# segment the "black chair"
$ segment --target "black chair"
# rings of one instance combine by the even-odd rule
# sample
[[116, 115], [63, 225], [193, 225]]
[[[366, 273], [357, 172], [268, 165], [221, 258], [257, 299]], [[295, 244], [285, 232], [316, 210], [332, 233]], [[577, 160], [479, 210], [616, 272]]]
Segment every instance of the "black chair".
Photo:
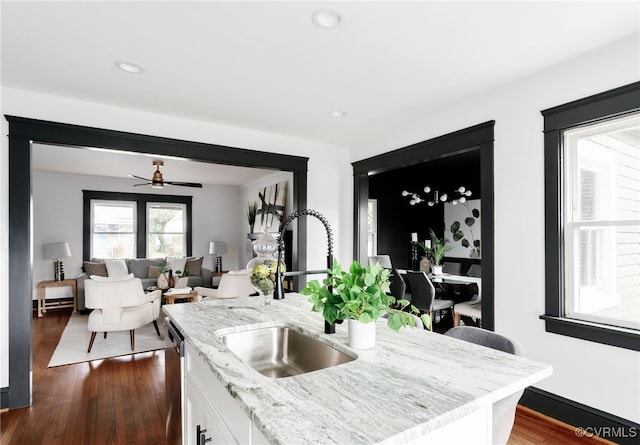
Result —
[[460, 275], [461, 273], [461, 263], [453, 262], [445, 262], [442, 264], [443, 268], [443, 273], [445, 273], [455, 275]]
[[442, 310], [451, 309], [454, 305], [454, 301], [435, 298], [435, 289], [432, 283], [424, 272], [407, 271], [405, 276], [411, 291], [411, 303], [423, 313], [427, 313], [431, 318], [430, 330], [433, 331], [433, 326], [435, 321], [434, 314], [441, 314]]
[[[445, 335], [476, 344], [519, 356], [524, 356], [524, 350], [520, 344], [515, 340], [494, 332], [475, 327], [467, 326], [459, 326], [451, 329], [445, 333]], [[507, 443], [512, 429], [515, 417], [516, 406], [524, 391], [523, 390], [495, 402], [492, 409], [493, 413], [493, 444], [498, 444], [502, 445]]]
[[379, 264], [384, 268], [388, 269], [392, 269], [393, 268], [390, 256], [389, 255], [381, 254], [382, 255], [369, 256], [368, 259], [368, 264], [371, 265], [375, 264]]
[[389, 293], [397, 300], [404, 299], [411, 301], [411, 295], [406, 293], [406, 284], [403, 278], [395, 268], [391, 268], [390, 285], [390, 289]]

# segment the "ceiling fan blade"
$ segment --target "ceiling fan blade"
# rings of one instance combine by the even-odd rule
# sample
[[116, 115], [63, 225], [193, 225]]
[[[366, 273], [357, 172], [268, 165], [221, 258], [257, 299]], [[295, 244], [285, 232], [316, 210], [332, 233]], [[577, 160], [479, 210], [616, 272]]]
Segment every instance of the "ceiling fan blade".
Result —
[[150, 179], [142, 177], [128, 173], [127, 174], [128, 176], [138, 179], [147, 181], [151, 181]]
[[146, 182], [148, 183], [138, 184], [133, 184], [133, 186], [143, 186], [151, 184], [151, 182]]
[[164, 180], [164, 184], [172, 185], [177, 186], [181, 186], [199, 188], [203, 188], [202, 184], [198, 183], [183, 182], [165, 181]]

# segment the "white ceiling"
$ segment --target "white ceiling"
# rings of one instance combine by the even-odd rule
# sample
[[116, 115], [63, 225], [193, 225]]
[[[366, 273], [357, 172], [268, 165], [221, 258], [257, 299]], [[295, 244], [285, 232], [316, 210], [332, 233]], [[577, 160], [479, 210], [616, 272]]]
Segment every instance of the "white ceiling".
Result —
[[160, 168], [165, 181], [196, 182], [204, 184], [236, 186], [245, 185], [263, 177], [273, 174], [273, 170], [250, 168], [197, 162], [182, 158], [121, 152], [115, 152], [111, 150], [84, 149], [65, 147], [57, 147], [33, 143], [32, 170], [40, 171], [121, 178], [131, 182], [132, 186], [145, 182], [126, 175], [131, 174], [145, 178], [151, 179], [156, 167], [152, 165], [153, 160], [163, 160], [164, 166]]
[[[2, 85], [147, 111], [232, 125], [348, 146], [395, 125], [631, 35], [640, 31], [640, 5], [639, 1], [611, 2], [481, 2], [389, 1], [319, 2], [219, 1], [197, 2], [56, 2], [2, 1]], [[328, 5], [344, 13], [344, 23], [336, 29], [321, 29], [311, 23], [314, 10]], [[133, 62], [147, 68], [144, 74], [128, 74], [113, 66], [118, 59]], [[348, 113], [337, 119], [327, 114], [336, 109]]]

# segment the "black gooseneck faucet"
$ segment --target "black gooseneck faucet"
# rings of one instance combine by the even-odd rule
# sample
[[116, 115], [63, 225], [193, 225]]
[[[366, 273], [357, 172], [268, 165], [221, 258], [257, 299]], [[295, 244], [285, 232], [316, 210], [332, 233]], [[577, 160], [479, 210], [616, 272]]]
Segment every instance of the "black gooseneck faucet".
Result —
[[[325, 271], [320, 271], [316, 270], [310, 271], [294, 271], [282, 273], [280, 266], [282, 259], [284, 232], [288, 225], [295, 219], [304, 215], [312, 216], [318, 219], [324, 225], [327, 235], [327, 242], [328, 246], [327, 257], [327, 269], [332, 269], [333, 265], [333, 244], [332, 231], [326, 218], [317, 211], [310, 209], [303, 209], [292, 213], [282, 222], [279, 234], [278, 243], [278, 254], [276, 270], [276, 275], [273, 299], [284, 299], [284, 293], [282, 285], [283, 276], [290, 276], [310, 274], [325, 273]], [[328, 323], [325, 319], [325, 334], [331, 334], [335, 333], [335, 323]], [[331, 292], [331, 287], [328, 291]]]

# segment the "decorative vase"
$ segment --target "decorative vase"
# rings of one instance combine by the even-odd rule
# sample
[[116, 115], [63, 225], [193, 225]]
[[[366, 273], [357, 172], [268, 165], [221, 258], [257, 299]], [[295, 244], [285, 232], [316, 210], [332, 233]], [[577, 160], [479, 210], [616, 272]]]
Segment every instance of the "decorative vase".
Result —
[[428, 258], [427, 256], [423, 256], [421, 260], [420, 261], [420, 271], [427, 273], [427, 274], [431, 272], [431, 263]]
[[165, 273], [161, 273], [163, 274], [160, 274], [157, 280], [157, 284], [158, 288], [163, 289], [163, 290], [168, 288], [169, 287], [167, 277]]
[[434, 265], [433, 267], [432, 265], [434, 275], [443, 275], [443, 269], [442, 265]]
[[375, 347], [376, 337], [376, 322], [363, 323], [349, 318], [348, 323], [349, 344], [354, 348], [361, 349], [370, 349]]
[[[254, 251], [257, 256], [248, 262], [246, 267], [252, 286], [258, 291], [263, 305], [268, 305], [273, 298], [273, 294], [275, 285], [275, 277], [277, 266], [277, 242], [273, 236], [266, 230], [252, 243]], [[285, 266], [281, 262], [280, 271], [285, 272]]]
[[167, 279], [168, 287], [171, 288], [175, 288], [175, 280], [172, 271], [173, 270], [169, 270], [169, 275]]
[[182, 288], [186, 288], [188, 285], [188, 277], [181, 277], [176, 280], [175, 281], [175, 288], [182, 289]]

